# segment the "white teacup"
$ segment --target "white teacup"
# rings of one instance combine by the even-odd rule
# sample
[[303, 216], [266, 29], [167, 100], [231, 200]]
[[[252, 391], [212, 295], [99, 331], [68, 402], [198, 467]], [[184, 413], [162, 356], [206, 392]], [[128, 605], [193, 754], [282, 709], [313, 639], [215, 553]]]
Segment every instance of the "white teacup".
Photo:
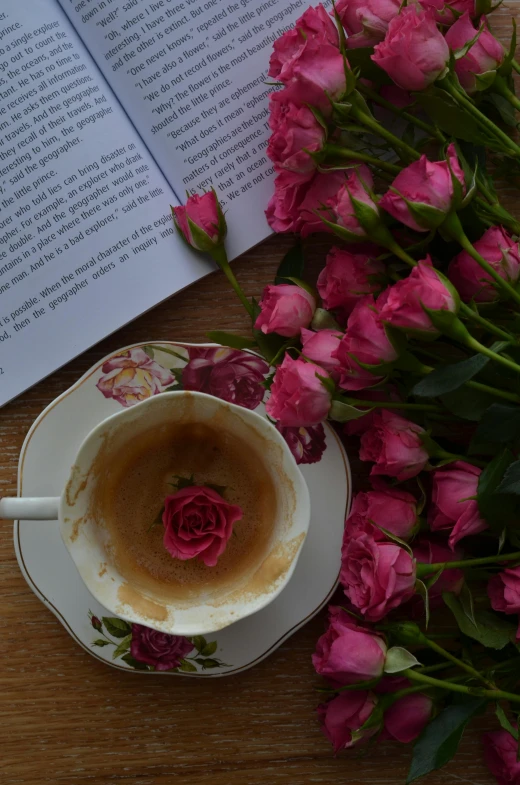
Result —
[[[292, 575], [308, 529], [310, 520], [310, 497], [305, 481], [283, 437], [265, 418], [256, 413], [202, 393], [178, 391], [161, 394], [109, 417], [92, 430], [80, 447], [66, 486], [60, 498], [5, 498], [0, 501], [0, 518], [27, 520], [59, 520], [61, 535], [85, 584], [93, 596], [109, 611], [131, 622], [139, 623], [167, 633], [190, 636], [215, 632], [263, 608], [280, 593]], [[134, 585], [117, 568], [110, 533], [98, 504], [93, 504], [97, 484], [105, 469], [119, 462], [129, 441], [154, 428], [184, 422], [209, 423], [217, 417], [220, 427], [248, 444], [261, 459], [272, 480], [276, 497], [275, 520], [269, 545], [251, 571], [238, 582], [221, 588], [219, 592], [202, 592], [179, 601], [161, 596], [160, 587]]]

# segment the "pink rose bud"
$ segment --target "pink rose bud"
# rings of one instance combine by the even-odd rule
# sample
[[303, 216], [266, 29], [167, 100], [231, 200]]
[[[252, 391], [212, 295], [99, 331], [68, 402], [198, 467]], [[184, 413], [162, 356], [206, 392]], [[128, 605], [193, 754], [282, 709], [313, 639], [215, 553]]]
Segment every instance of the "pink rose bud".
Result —
[[378, 732], [379, 727], [375, 726], [360, 732], [360, 728], [365, 724], [371, 715], [377, 703], [377, 698], [373, 693], [361, 690], [342, 692], [330, 701], [319, 706], [317, 710], [321, 723], [323, 732], [333, 746], [334, 752], [338, 753], [341, 749], [347, 749], [366, 740]]
[[97, 617], [93, 615], [91, 618], [91, 624], [93, 628], [97, 631], [101, 631], [102, 629], [102, 624], [101, 620]]
[[139, 624], [132, 624], [132, 635], [130, 647], [130, 654], [136, 660], [152, 666], [155, 671], [165, 671], [179, 667], [183, 658], [194, 649], [193, 643], [187, 638], [183, 636], [177, 636], [155, 630]]
[[348, 34], [347, 43], [347, 48], [371, 47], [384, 39], [389, 23], [399, 12], [401, 5], [399, 0], [340, 0], [336, 4], [336, 8], [345, 29]]
[[172, 207], [172, 211], [175, 225], [178, 231], [187, 243], [194, 249], [207, 252], [222, 244], [225, 238], [227, 231], [225, 219], [214, 191], [212, 190], [200, 196], [196, 194], [189, 197], [185, 206]]
[[388, 613], [408, 600], [414, 595], [416, 578], [414, 561], [407, 551], [394, 543], [377, 541], [365, 532], [354, 539], [348, 539], [343, 545], [340, 578], [345, 594], [355, 608], [370, 622], [376, 622], [385, 617]]
[[266, 334], [275, 332], [285, 337], [294, 337], [299, 335], [302, 327], [307, 327], [312, 320], [316, 306], [315, 298], [304, 289], [296, 285], [278, 284], [280, 285], [269, 285], [265, 287], [260, 303], [261, 314], [257, 317], [254, 327]]
[[433, 707], [433, 700], [428, 696], [421, 693], [405, 695], [396, 701], [387, 709], [384, 715], [384, 731], [386, 736], [402, 743], [409, 743], [417, 738], [432, 717]]
[[480, 515], [477, 502], [474, 498], [477, 493], [479, 476], [482, 470], [472, 465], [462, 461], [457, 461], [433, 472], [432, 493], [432, 503], [428, 515], [428, 522], [432, 531], [450, 530], [449, 545], [453, 548], [456, 543], [465, 536], [479, 533], [487, 528], [487, 524]]
[[315, 40], [307, 39], [297, 56], [284, 65], [280, 79], [286, 86], [279, 94], [280, 100], [289, 101], [297, 105], [304, 106], [310, 105], [320, 110], [324, 114], [329, 115], [332, 111], [332, 102], [338, 101], [346, 91], [345, 59], [337, 47]]
[[364, 461], [373, 461], [374, 464], [370, 472], [371, 476], [384, 475], [396, 478], [401, 481], [414, 477], [424, 469], [429, 457], [420, 437], [424, 431], [422, 427], [389, 410], [382, 409], [372, 413], [372, 423], [370, 428], [362, 434], [360, 444], [360, 459]]
[[501, 729], [490, 733], [484, 734], [482, 738], [485, 762], [491, 772], [496, 778], [498, 785], [517, 785], [520, 781], [520, 762], [518, 754], [519, 743], [506, 729]]
[[373, 187], [373, 180], [371, 172], [365, 164], [361, 164], [347, 174], [345, 181], [337, 193], [327, 200], [326, 205], [329, 209], [323, 212], [323, 217], [360, 239], [370, 239], [370, 228], [365, 221], [361, 221], [356, 214], [356, 207], [355, 202], [359, 202], [371, 211], [371, 222], [378, 222], [379, 214], [378, 206], [372, 198], [370, 192]]
[[[509, 614], [520, 614], [520, 566], [508, 568], [493, 576], [489, 579], [487, 589], [492, 608], [497, 611]], [[520, 623], [515, 640], [520, 641]]]
[[324, 426], [321, 422], [318, 425], [306, 427], [285, 427], [276, 422], [276, 427], [285, 439], [297, 464], [312, 464], [320, 461], [326, 448], [326, 439]]
[[283, 93], [273, 93], [270, 98], [270, 126], [273, 132], [267, 148], [267, 154], [275, 166], [276, 172], [285, 169], [304, 174], [312, 173], [317, 166], [310, 154], [321, 150], [326, 138], [325, 130], [308, 107], [295, 105], [291, 103], [281, 102], [278, 98]]
[[435, 311], [449, 311], [456, 314], [459, 306], [456, 292], [446, 279], [437, 272], [431, 265], [431, 260], [429, 256], [425, 260], [419, 261], [408, 277], [397, 282], [389, 289], [387, 301], [380, 311], [380, 317], [382, 321], [411, 333], [419, 337], [423, 335], [434, 337], [438, 336], [439, 332], [426, 312], [425, 308]]
[[318, 232], [327, 232], [331, 231], [321, 219], [321, 215], [327, 216], [324, 206], [330, 198], [335, 196], [346, 180], [345, 172], [340, 170], [323, 173], [317, 173], [310, 184], [300, 204], [298, 229], [303, 237]]
[[355, 254], [334, 246], [328, 253], [325, 266], [320, 272], [317, 283], [317, 288], [323, 303], [323, 307], [329, 310], [337, 310], [345, 320], [361, 297], [371, 294], [378, 294], [381, 290], [381, 283], [384, 279], [385, 269], [384, 263], [366, 254], [359, 253]]
[[359, 365], [358, 362], [372, 366], [377, 366], [383, 363], [388, 363], [397, 359], [397, 353], [387, 336], [373, 297], [370, 295], [358, 301], [347, 321], [347, 331], [340, 343], [334, 356], [339, 362], [339, 386], [348, 390], [357, 390], [373, 386], [383, 379], [386, 374], [377, 375]]
[[[514, 285], [518, 282], [520, 275], [520, 254], [518, 242], [513, 240], [503, 227], [491, 226], [474, 245], [475, 250], [488, 262], [503, 279]], [[499, 296], [492, 279], [466, 251], [462, 251], [451, 262], [448, 269], [448, 277], [456, 287], [462, 299], [467, 302], [473, 300], [478, 303], [491, 302], [495, 301]]]
[[376, 45], [372, 59], [404, 90], [417, 91], [425, 89], [444, 73], [448, 66], [450, 54], [448, 45], [436, 25], [432, 12], [423, 12], [412, 5], [402, 9], [400, 13], [390, 21], [385, 39]]
[[383, 674], [386, 656], [387, 647], [381, 635], [361, 626], [354, 618], [340, 608], [330, 606], [329, 611], [329, 627], [317, 642], [316, 651], [312, 656], [313, 665], [317, 673], [329, 679], [336, 685], [345, 685], [380, 678]]
[[270, 60], [268, 75], [280, 81], [286, 81], [286, 75], [290, 68], [290, 64], [298, 58], [307, 41], [316, 41], [321, 44], [328, 44], [339, 48], [339, 38], [336, 26], [321, 3], [315, 8], [308, 8], [305, 12], [296, 22], [294, 28], [286, 32], [274, 42], [272, 54]]
[[316, 425], [327, 417], [331, 404], [331, 395], [318, 377], [330, 378], [328, 372], [319, 366], [299, 358], [295, 360], [287, 353], [281, 365], [277, 368], [271, 390], [271, 394], [266, 406], [267, 415], [278, 421], [281, 426], [300, 427], [307, 427]]
[[[422, 537], [413, 542], [413, 554], [417, 563], [430, 564], [438, 564], [462, 559], [463, 554], [457, 549], [453, 549], [443, 542], [431, 537]], [[442, 598], [443, 592], [451, 592], [459, 595], [464, 582], [464, 572], [456, 567], [451, 569], [444, 569], [441, 575], [429, 589], [429, 603], [431, 609], [445, 605]], [[418, 597], [421, 607], [423, 613], [423, 599]]]
[[466, 190], [464, 174], [459, 163], [454, 145], [450, 144], [447, 151], [449, 160], [430, 162], [425, 155], [405, 168], [397, 175], [390, 188], [380, 200], [380, 206], [397, 220], [416, 231], [425, 232], [441, 225], [450, 211], [454, 208], [455, 195], [453, 181], [453, 175], [459, 181], [463, 195]]
[[[269, 202], [265, 212], [267, 221], [272, 230], [277, 233], [299, 232], [302, 226], [301, 207], [309, 188], [309, 175], [283, 170], [275, 179], [274, 183], [275, 191]], [[320, 218], [315, 220], [321, 224]]]
[[495, 72], [503, 62], [505, 55], [505, 50], [501, 43], [490, 33], [486, 18], [481, 18], [478, 30], [473, 26], [469, 14], [465, 13], [462, 17], [457, 20], [447, 32], [445, 38], [450, 48], [454, 53], [465, 48], [473, 39], [474, 41], [465, 55], [455, 61], [455, 71], [462, 87], [470, 94], [479, 90], [479, 81], [478, 76]]
[[345, 523], [345, 539], [355, 537], [358, 532], [367, 532], [376, 540], [385, 541], [387, 538], [382, 529], [386, 530], [403, 540], [411, 538], [417, 529], [418, 523], [417, 505], [416, 500], [411, 494], [396, 488], [387, 488], [381, 483], [381, 489], [364, 492], [359, 492], [354, 498], [350, 513]]
[[479, 0], [479, 8], [477, 12], [477, 0], [416, 0], [417, 4], [426, 10], [431, 10], [434, 15], [435, 21], [443, 25], [451, 25], [465, 13], [468, 13], [470, 17], [474, 18], [483, 13], [489, 13], [492, 9], [491, 0], [487, 2], [488, 7], [484, 9], [484, 4]]
[[333, 329], [324, 329], [317, 332], [302, 328], [301, 333], [302, 351], [306, 358], [316, 363], [327, 370], [333, 378], [336, 378], [339, 365], [339, 360], [332, 356], [338, 347], [343, 334]]
[[184, 560], [196, 558], [209, 567], [215, 566], [219, 558], [225, 550], [227, 543], [233, 532], [233, 525], [243, 517], [242, 509], [225, 501], [222, 496], [210, 488], [201, 486], [189, 486], [165, 498], [165, 507], [162, 517], [164, 528], [164, 546], [173, 558]]

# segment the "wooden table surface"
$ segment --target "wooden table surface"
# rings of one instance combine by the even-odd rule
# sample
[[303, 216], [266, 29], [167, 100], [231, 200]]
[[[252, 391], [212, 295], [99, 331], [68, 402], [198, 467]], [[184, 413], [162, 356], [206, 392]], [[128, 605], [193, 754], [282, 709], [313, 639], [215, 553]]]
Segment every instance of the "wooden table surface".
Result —
[[[333, 757], [329, 743], [320, 732], [315, 713], [320, 683], [311, 666], [311, 653], [326, 621], [322, 612], [260, 664], [241, 674], [218, 680], [149, 677], [119, 672], [97, 661], [77, 645], [55, 617], [38, 601], [21, 576], [14, 552], [11, 522], [1, 521], [0, 530], [0, 785], [43, 785], [48, 782], [69, 785], [252, 785], [293, 784], [404, 785], [410, 752], [404, 745], [383, 744], [365, 754], [355, 750]], [[148, 340], [204, 341], [207, 331], [219, 329], [247, 333], [247, 321], [222, 274], [217, 271], [114, 334], [0, 410], [0, 496], [16, 494], [17, 461], [24, 437], [37, 415], [100, 358], [122, 346]], [[447, 768], [424, 779], [424, 785], [456, 784], [489, 785], [494, 781], [483, 764], [480, 741], [481, 729], [495, 727], [493, 717], [479, 719], [466, 734], [456, 759]], [[276, 236], [238, 260], [233, 267], [247, 294], [258, 296], [292, 241]], [[517, 0], [493, 15], [493, 29], [506, 42]], [[503, 204], [514, 210], [514, 192], [502, 188]], [[359, 469], [353, 459], [354, 481]]]

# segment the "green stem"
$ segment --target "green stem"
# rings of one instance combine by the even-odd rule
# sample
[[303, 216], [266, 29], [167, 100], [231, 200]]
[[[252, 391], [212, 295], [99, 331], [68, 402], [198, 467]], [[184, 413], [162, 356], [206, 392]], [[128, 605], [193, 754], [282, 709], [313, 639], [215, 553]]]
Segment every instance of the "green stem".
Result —
[[478, 680], [484, 683], [487, 687], [491, 688], [495, 687], [493, 683], [488, 681], [481, 673], [471, 666], [453, 655], [442, 647], [426, 636], [424, 636], [424, 643], [431, 649], [456, 665]]
[[493, 89], [495, 90], [510, 102], [515, 109], [520, 110], [520, 101], [507, 85], [505, 81], [502, 77], [497, 74], [493, 83]]
[[455, 568], [466, 568], [510, 561], [520, 560], [520, 551], [507, 554], [500, 554], [489, 557], [484, 557], [472, 559], [431, 564], [419, 563], [416, 565], [417, 575], [422, 578], [446, 568], [450, 569]]
[[417, 263], [411, 256], [400, 247], [397, 243], [393, 242], [388, 244], [387, 248], [399, 258], [411, 267], [416, 267]]
[[211, 256], [223, 272], [251, 318], [254, 319], [254, 313], [252, 305], [247, 299], [238, 282], [229, 264], [224, 246], [222, 245], [216, 248], [211, 252]]
[[476, 340], [473, 336], [468, 336], [466, 340], [466, 344], [468, 347], [473, 349], [488, 357], [494, 361], [506, 367], [510, 370], [512, 370], [516, 373], [520, 373], [520, 366], [511, 360], [496, 353]]
[[397, 148], [402, 151], [413, 160], [417, 160], [420, 158], [420, 154], [413, 148], [386, 129], [378, 122], [360, 109], [354, 108], [354, 116], [366, 127], [389, 142], [393, 148]]
[[478, 324], [488, 331], [508, 342], [514, 341], [513, 336], [474, 312], [469, 306], [461, 302], [460, 305], [460, 311], [469, 319]]
[[341, 396], [340, 400], [353, 406], [365, 407], [370, 409], [375, 408], [398, 409], [417, 411], [444, 412], [443, 408], [439, 406], [431, 404], [405, 403], [398, 401], [387, 401], [383, 402], [379, 401], [371, 401], [349, 398], [351, 397]]
[[459, 693], [475, 696], [484, 697], [495, 700], [500, 699], [505, 699], [515, 703], [520, 703], [520, 695], [496, 689], [484, 689], [466, 686], [443, 680], [436, 679], [420, 673], [415, 672], [411, 669], [406, 669], [401, 673], [411, 680]]
[[393, 175], [397, 175], [403, 168], [364, 153], [339, 146], [340, 145], [327, 144], [325, 152], [334, 156], [348, 160], [360, 161], [371, 165]]
[[482, 127], [503, 143], [505, 147], [505, 152], [509, 151], [509, 155], [514, 154], [515, 157], [520, 158], [520, 147], [513, 142], [510, 137], [499, 128], [481, 112], [469, 98], [459, 89], [452, 84], [448, 79], [444, 79], [442, 83], [442, 87], [461, 105], [465, 108], [472, 114]]
[[446, 143], [446, 138], [439, 129], [423, 121], [404, 109], [400, 109], [389, 101], [383, 98], [375, 91], [359, 82], [357, 83], [357, 89], [375, 103], [390, 111], [406, 120], [427, 133], [436, 139], [442, 144]]

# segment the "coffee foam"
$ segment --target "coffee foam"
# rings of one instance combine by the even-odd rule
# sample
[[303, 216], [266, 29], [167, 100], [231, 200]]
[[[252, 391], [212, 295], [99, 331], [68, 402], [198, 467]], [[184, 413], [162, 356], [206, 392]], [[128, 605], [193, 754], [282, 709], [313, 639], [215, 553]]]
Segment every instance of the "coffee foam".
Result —
[[[192, 602], [195, 598], [215, 599], [243, 583], [256, 572], [265, 559], [271, 546], [277, 511], [276, 489], [262, 459], [245, 441], [212, 424], [185, 423], [156, 427], [138, 436], [127, 444], [117, 465], [108, 469], [98, 477], [95, 507], [103, 510], [104, 524], [108, 530], [111, 545], [110, 550], [115, 565], [127, 583], [149, 596], [169, 600]], [[188, 478], [192, 473], [196, 485], [213, 484], [226, 486], [225, 497], [227, 501], [242, 507], [243, 519], [234, 525], [234, 532], [215, 567], [208, 567], [197, 559], [183, 561], [172, 558], [163, 545], [164, 527], [161, 523], [150, 528], [161, 509], [166, 496], [176, 492], [168, 483], [175, 482], [174, 474]]]

